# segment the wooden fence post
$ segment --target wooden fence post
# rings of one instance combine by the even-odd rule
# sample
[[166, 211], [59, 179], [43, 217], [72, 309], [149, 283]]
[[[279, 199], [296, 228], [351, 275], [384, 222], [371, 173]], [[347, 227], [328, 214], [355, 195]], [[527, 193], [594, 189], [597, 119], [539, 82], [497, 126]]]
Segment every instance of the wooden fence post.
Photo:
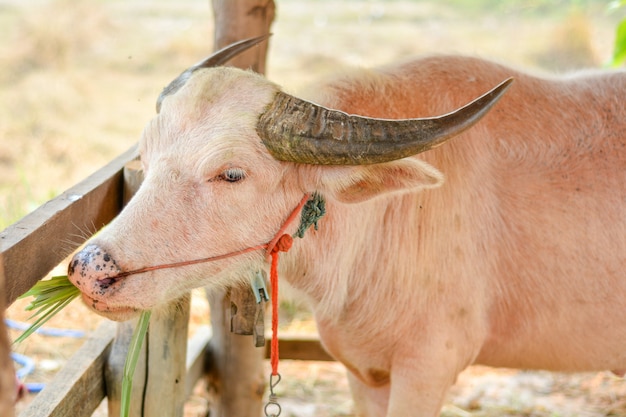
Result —
[[[255, 302], [249, 287], [243, 288], [232, 288], [224, 292], [209, 294], [213, 334], [207, 355], [209, 368], [208, 382], [209, 392], [212, 396], [210, 416], [215, 417], [258, 417], [261, 413], [265, 382], [263, 371], [264, 349], [257, 348], [252, 338], [238, 336], [242, 334], [253, 334], [254, 324], [254, 309], [249, 306]], [[239, 40], [268, 34], [275, 12], [274, 0], [212, 0], [215, 20], [215, 50], [219, 49]], [[267, 41], [233, 59], [229, 64], [246, 69], [250, 68], [259, 73], [265, 73], [267, 50]], [[232, 320], [232, 312], [236, 312], [238, 320]]]
[[[187, 333], [190, 308], [190, 297], [187, 296], [165, 308], [166, 314], [153, 313], [134, 376], [133, 381], [130, 416], [135, 417], [182, 417], [186, 393], [185, 379], [186, 365]], [[137, 320], [136, 319], [119, 324], [116, 337], [105, 370], [107, 386], [109, 417], [119, 417], [123, 369], [128, 349]], [[124, 201], [128, 202], [140, 186], [143, 177], [139, 161], [130, 161], [124, 169]]]
[[[215, 50], [219, 49], [240, 40], [268, 34], [275, 15], [275, 5], [273, 0], [212, 0], [215, 23]], [[268, 44], [266, 42], [241, 54], [230, 61], [231, 65], [245, 69], [250, 68], [258, 73], [265, 74]]]
[[213, 333], [206, 356], [206, 362], [209, 370], [208, 381], [210, 417], [257, 417], [261, 415], [266, 376], [263, 372], [263, 363], [265, 356], [265, 349], [255, 347], [252, 338], [233, 333], [230, 328], [231, 316], [230, 312], [231, 306], [230, 291], [250, 291], [250, 288], [238, 288], [223, 292], [214, 292], [207, 294], [211, 310], [211, 320]]
[[15, 375], [13, 365], [10, 356], [10, 344], [4, 323], [4, 312], [5, 308], [4, 299], [4, 293], [5, 289], [4, 280], [4, 270], [2, 266], [2, 258], [0, 254], [0, 294], [3, 294], [0, 297], [0, 416], [14, 417], [14, 405], [16, 389], [15, 382]]

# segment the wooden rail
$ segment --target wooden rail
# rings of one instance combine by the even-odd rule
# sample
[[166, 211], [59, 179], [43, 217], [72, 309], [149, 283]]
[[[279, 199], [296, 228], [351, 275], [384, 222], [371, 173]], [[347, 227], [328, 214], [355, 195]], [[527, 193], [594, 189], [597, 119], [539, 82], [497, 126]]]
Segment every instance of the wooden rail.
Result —
[[5, 297], [5, 305], [11, 305], [15, 299], [29, 289], [62, 261], [85, 240], [115, 217], [122, 208], [123, 169], [126, 163], [137, 157], [136, 145], [81, 182], [40, 207], [0, 233], [0, 247], [4, 263]]
[[[13, 417], [14, 414], [13, 409], [15, 382], [15, 374], [9, 354], [10, 350], [10, 345], [7, 333], [4, 327], [4, 298], [0, 296], [0, 416]], [[2, 270], [2, 257], [0, 257], [0, 295], [4, 290], [4, 276]]]
[[[60, 371], [48, 385], [54, 389], [44, 389], [18, 417], [89, 417], [107, 395], [107, 390], [104, 382], [103, 371], [116, 334], [116, 325], [105, 320], [89, 337], [85, 344], [68, 360], [68, 364]], [[190, 396], [196, 383], [209, 370], [206, 359], [210, 354], [207, 349], [213, 333], [208, 325], [197, 328], [195, 335], [188, 341], [185, 384], [185, 399]], [[328, 361], [333, 359], [321, 348], [317, 339], [310, 337], [287, 337], [281, 340], [281, 359]], [[155, 413], [150, 415], [167, 415]]]

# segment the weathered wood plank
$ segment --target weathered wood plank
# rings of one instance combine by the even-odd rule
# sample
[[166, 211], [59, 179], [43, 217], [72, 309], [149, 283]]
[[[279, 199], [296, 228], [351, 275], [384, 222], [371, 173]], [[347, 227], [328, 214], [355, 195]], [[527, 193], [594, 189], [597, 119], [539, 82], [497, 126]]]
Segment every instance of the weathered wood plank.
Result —
[[105, 321], [91, 334], [83, 346], [68, 360], [66, 364], [46, 387], [35, 398], [26, 410], [20, 413], [19, 417], [89, 417], [102, 401], [106, 394], [103, 376], [103, 367], [112, 343], [116, 327], [114, 323]]
[[[160, 310], [153, 312], [146, 337], [133, 379], [130, 416], [137, 417], [155, 417], [165, 415], [169, 417], [182, 417], [186, 395], [186, 362], [187, 334], [190, 306], [190, 295]], [[105, 370], [108, 392], [108, 408], [110, 417], [120, 416], [121, 386], [124, 366], [133, 331], [137, 321], [131, 321], [118, 324], [118, 332]], [[143, 174], [140, 163], [135, 160], [126, 164], [124, 168], [124, 203], [126, 204], [138, 190], [143, 180]]]
[[[186, 382], [186, 398], [190, 396], [196, 383], [207, 371], [207, 368], [212, 365], [207, 362], [207, 353], [213, 336], [213, 332], [211, 326], [201, 326], [196, 331], [193, 337], [188, 340], [187, 351], [187, 362], [186, 367], [187, 371]], [[321, 344], [319, 339], [316, 335], [298, 334], [287, 334], [279, 339], [279, 343], [281, 351], [281, 359], [290, 360], [321, 361], [336, 361], [324, 349]], [[269, 359], [270, 355], [269, 342], [265, 349], [265, 359]], [[271, 335], [267, 334], [266, 339], [270, 339]]]
[[[249, 288], [231, 289], [236, 293], [231, 299], [228, 294], [231, 290], [220, 294], [212, 294], [209, 298], [214, 337], [211, 343], [210, 355], [212, 368], [208, 376], [209, 391], [213, 396], [210, 415], [214, 417], [255, 417], [261, 414], [264, 387], [263, 362], [263, 350], [254, 347], [254, 341], [248, 337], [236, 335], [230, 332], [232, 323], [235, 327], [235, 332], [251, 334], [254, 327], [255, 309], [245, 307], [251, 303]], [[268, 34], [275, 15], [275, 5], [273, 0], [212, 0], [215, 19], [215, 50], [239, 40]], [[250, 68], [260, 73], [265, 73], [268, 43], [264, 42], [232, 60], [229, 64], [245, 69]], [[236, 307], [240, 320], [230, 323], [231, 301], [238, 303]]]
[[[104, 372], [105, 383], [107, 388], [108, 403], [107, 404], [109, 417], [116, 417], [120, 416], [123, 372], [127, 355], [133, 334], [138, 322], [138, 317], [124, 322], [117, 323], [116, 335], [108, 358], [105, 365]], [[129, 408], [129, 416], [141, 416], [143, 409], [143, 403], [142, 399], [146, 378], [147, 344], [144, 340], [136, 366], [131, 391], [131, 398], [136, 400], [132, 401]], [[123, 170], [123, 206], [127, 204], [138, 190], [143, 180], [143, 171], [138, 160], [133, 160], [125, 164]]]
[[[162, 310], [153, 314], [133, 378], [129, 417], [156, 417], [161, 416], [182, 417], [187, 393], [186, 363], [187, 347], [187, 328], [189, 319], [190, 303], [189, 297], [185, 297]], [[108, 397], [108, 416], [113, 417], [120, 416], [122, 376], [128, 350], [137, 319], [119, 323], [115, 341], [105, 367], [105, 374]]]
[[231, 305], [229, 309], [230, 313], [230, 328], [232, 332], [238, 335], [253, 335], [255, 323], [255, 314], [257, 306], [256, 299], [254, 294], [248, 286], [232, 288], [230, 294], [230, 301]]
[[57, 265], [92, 234], [115, 217], [122, 207], [122, 170], [126, 162], [135, 158], [137, 154], [136, 145], [84, 180], [23, 218], [0, 233], [0, 248], [4, 262], [4, 271], [6, 283], [5, 301], [8, 306], [20, 295], [25, 292]]
[[208, 296], [210, 306], [213, 335], [207, 354], [207, 360], [210, 413], [211, 417], [256, 417], [261, 415], [262, 403], [266, 379], [263, 366], [264, 350], [255, 347], [252, 338], [235, 334], [230, 331], [230, 298], [228, 294], [223, 292], [211, 292]]
[[[4, 321], [4, 313], [5, 307], [4, 302], [4, 298], [0, 297], [0, 416], [7, 417], [14, 417], [15, 384], [15, 374], [14, 369], [10, 355], [10, 344]], [[0, 295], [4, 290], [4, 276], [2, 266], [2, 257], [0, 257]]]
[[[116, 332], [110, 352], [104, 365], [103, 375], [104, 377], [108, 400], [107, 404], [109, 417], [119, 417], [121, 408], [121, 398], [123, 371], [131, 339], [138, 320], [134, 319], [116, 324]], [[129, 411], [130, 416], [141, 416], [143, 405], [141, 399], [145, 385], [146, 375], [146, 344], [144, 340], [139, 356], [133, 376], [133, 380], [131, 394], [131, 400]]]
[[[275, 15], [275, 6], [273, 0], [212, 0], [215, 18], [215, 50], [220, 49], [228, 45], [241, 40], [268, 34]], [[233, 288], [230, 292], [230, 300], [234, 307], [234, 313], [230, 325], [231, 331], [239, 335], [253, 335], [255, 327], [255, 319], [256, 303], [253, 294], [246, 288]], [[265, 72], [268, 44], [267, 40], [230, 60], [229, 64], [240, 68], [251, 69], [261, 74]]]
[[[301, 335], [289, 334], [284, 336], [279, 337], [279, 344], [280, 360], [285, 359], [311, 361], [335, 361], [324, 349], [321, 344], [319, 339], [314, 335]], [[265, 357], [270, 359], [270, 345], [268, 342], [265, 347]], [[266, 338], [270, 341], [271, 335], [268, 334]]]
[[151, 321], [148, 333], [148, 360], [146, 380], [146, 388], [143, 396], [145, 417], [156, 417], [160, 416], [177, 417], [183, 417], [186, 394], [186, 362], [187, 334], [190, 311], [190, 294], [182, 299], [167, 306], [168, 314], [161, 317], [157, 314], [156, 319]]
[[[267, 34], [275, 16], [275, 4], [273, 0], [212, 0], [215, 19], [215, 44], [218, 49], [243, 39], [251, 38]], [[253, 48], [232, 59], [230, 64], [237, 67], [247, 69], [249, 68], [264, 75], [266, 69], [267, 51], [267, 42], [257, 48]]]
[[193, 337], [188, 340], [187, 348], [186, 365], [187, 372], [185, 393], [187, 398], [192, 394], [194, 386], [200, 378], [204, 376], [207, 370], [206, 355], [207, 347], [212, 337], [212, 330], [210, 326], [200, 326], [196, 331]]

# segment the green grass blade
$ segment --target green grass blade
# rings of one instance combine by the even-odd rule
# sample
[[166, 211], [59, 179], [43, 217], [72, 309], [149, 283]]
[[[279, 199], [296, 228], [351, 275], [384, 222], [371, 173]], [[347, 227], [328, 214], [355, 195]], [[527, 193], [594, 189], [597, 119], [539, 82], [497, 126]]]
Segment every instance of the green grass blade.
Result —
[[[58, 276], [44, 281], [40, 281], [19, 298], [34, 297], [33, 301], [25, 308], [29, 311], [36, 310], [30, 318], [39, 317], [33, 324], [16, 339], [13, 343], [20, 343], [36, 331], [51, 318], [64, 308], [81, 293], [68, 279], [67, 276]], [[132, 337], [123, 372], [121, 404], [121, 417], [128, 417], [130, 408], [130, 401], [133, 377], [140, 352], [148, 327], [151, 315], [151, 311], [144, 311], [141, 315]]]
[[61, 287], [73, 287], [73, 285], [68, 279], [66, 275], [62, 276], [56, 276], [51, 278], [47, 280], [43, 280], [39, 281], [28, 291], [19, 297], [17, 298], [22, 299], [31, 296], [36, 297], [45, 292], [52, 291]]
[[68, 304], [75, 298], [79, 295], [75, 294], [70, 297], [59, 301], [55, 304], [42, 309], [38, 312], [31, 316], [32, 317], [46, 311], [45, 314], [38, 319], [13, 342], [15, 344], [20, 343], [28, 337], [37, 330], [51, 318], [64, 308]]
[[[59, 301], [62, 301], [69, 298], [73, 298], [79, 295], [80, 293], [78, 289], [74, 287], [74, 289], [59, 289], [58, 291], [49, 294], [45, 297], [38, 297], [29, 304], [24, 310], [29, 311], [39, 308], [44, 309], [49, 305], [53, 304]], [[33, 315], [35, 316], [40, 314], [40, 310]]]
[[37, 310], [29, 319], [41, 316], [12, 343], [16, 344], [21, 342], [33, 333], [60, 311], [79, 295], [80, 291], [68, 280], [67, 276], [55, 276], [48, 280], [43, 280], [38, 282], [28, 291], [18, 298], [23, 298], [31, 296], [36, 298], [25, 308], [28, 311]]
[[139, 356], [140, 351], [148, 328], [149, 320], [150, 322], [151, 311], [143, 311], [138, 322], [133, 334], [127, 355], [123, 373], [121, 400], [121, 404], [120, 417], [128, 417], [130, 408], [130, 400], [132, 388], [132, 382], [135, 369]]

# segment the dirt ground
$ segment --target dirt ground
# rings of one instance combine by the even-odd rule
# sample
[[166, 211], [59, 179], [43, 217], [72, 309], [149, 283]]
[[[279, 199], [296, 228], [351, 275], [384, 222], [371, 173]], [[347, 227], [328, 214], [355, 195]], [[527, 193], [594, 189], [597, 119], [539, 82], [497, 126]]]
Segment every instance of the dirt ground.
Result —
[[[566, 374], [537, 371], [525, 371], [474, 366], [462, 373], [449, 393], [441, 417], [583, 417], [626, 416], [626, 382], [608, 372], [576, 374]], [[280, 371], [283, 379], [277, 390], [284, 417], [353, 417], [353, 404], [343, 366], [335, 362], [280, 361]], [[80, 346], [82, 339], [34, 335], [14, 349], [36, 360], [36, 370], [26, 378], [25, 382], [50, 382], [58, 370]], [[74, 302], [50, 322], [48, 327], [92, 330], [96, 328], [102, 319], [90, 312], [79, 302]], [[283, 303], [282, 308], [280, 333], [285, 334], [292, 333], [315, 332], [315, 326], [305, 310], [290, 303]], [[199, 326], [209, 322], [208, 306], [200, 290], [193, 293], [190, 333]], [[206, 417], [207, 398], [203, 394], [204, 386], [201, 381], [185, 407], [185, 417]], [[7, 316], [17, 320], [26, 320], [27, 314], [22, 310], [27, 300], [19, 300]], [[18, 404], [18, 410], [23, 410], [36, 394], [28, 394], [26, 398]], [[92, 416], [106, 417], [106, 402]], [[10, 336], [14, 339], [20, 333], [11, 329]], [[269, 375], [269, 364], [265, 364]]]
[[[53, 196], [66, 189], [133, 144], [154, 112], [154, 102], [162, 87], [187, 66], [209, 53], [212, 43], [212, 13], [208, 0], [106, 1], [80, 0], [1, 0], [0, 9], [0, 81], [0, 230]], [[578, 69], [599, 67], [610, 57], [614, 27], [620, 16], [606, 12], [606, 1], [492, 1], [488, 0], [404, 1], [313, 1], [279, 0], [271, 45], [267, 76], [296, 94], [315, 80], [352, 67], [379, 66], [429, 53], [457, 53], [482, 56], [535, 72], [560, 74]], [[608, 372], [575, 375], [470, 367], [451, 390], [442, 417], [515, 416], [575, 416], [586, 417], [626, 415], [626, 383]], [[283, 380], [278, 390], [284, 416], [352, 416], [352, 403], [342, 365], [335, 363], [284, 361], [281, 365]], [[26, 382], [48, 382], [81, 344], [81, 339], [34, 336], [14, 349], [35, 359], [37, 366]], [[94, 330], [101, 319], [76, 301], [50, 322], [50, 327]], [[314, 325], [303, 307], [285, 304], [282, 331], [315, 331]], [[208, 323], [208, 307], [200, 293], [194, 295], [192, 327]], [[187, 404], [186, 417], [202, 416], [206, 402], [199, 391]], [[25, 301], [18, 301], [8, 310], [8, 318], [26, 320]], [[105, 416], [104, 406], [94, 415]]]

